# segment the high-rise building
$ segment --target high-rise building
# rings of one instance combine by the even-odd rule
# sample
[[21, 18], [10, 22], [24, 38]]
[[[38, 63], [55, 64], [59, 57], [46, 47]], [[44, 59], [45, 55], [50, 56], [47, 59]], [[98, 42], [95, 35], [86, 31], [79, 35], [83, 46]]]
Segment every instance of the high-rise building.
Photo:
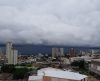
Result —
[[12, 53], [11, 55], [12, 43], [10, 42], [9, 41], [6, 45], [6, 57], [8, 61], [8, 64], [12, 63], [11, 62]]
[[71, 57], [76, 57], [76, 52], [74, 48], [71, 48], [69, 51], [70, 58]]
[[64, 52], [63, 48], [52, 48], [52, 57], [64, 56]]
[[6, 58], [9, 58], [11, 53], [12, 45], [11, 41], [10, 43], [9, 41], [6, 45]]
[[6, 53], [7, 63], [10, 64], [17, 64], [17, 59], [18, 51], [15, 49], [13, 49], [11, 41], [10, 43], [9, 41], [6, 45]]
[[64, 49], [62, 48], [60, 48], [60, 56], [64, 56]]
[[52, 57], [55, 57], [56, 55], [56, 50], [55, 52], [56, 48], [52, 48]]
[[17, 64], [18, 56], [18, 50], [14, 49], [12, 49], [12, 58], [11, 58], [12, 60], [12, 64]]

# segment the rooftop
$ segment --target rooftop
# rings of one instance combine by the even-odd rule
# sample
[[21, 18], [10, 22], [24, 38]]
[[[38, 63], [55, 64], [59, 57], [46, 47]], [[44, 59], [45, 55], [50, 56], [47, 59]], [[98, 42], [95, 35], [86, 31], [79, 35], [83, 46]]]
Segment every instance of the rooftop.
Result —
[[[32, 79], [30, 80], [34, 79], [38, 79], [39, 76], [39, 79], [42, 79], [43, 76], [46, 76], [60, 78], [64, 79], [77, 80], [81, 80], [87, 77], [88, 76], [77, 73], [68, 71], [64, 71], [62, 70], [49, 67], [50, 68], [45, 68], [38, 70], [38, 76], [36, 77], [37, 76], [32, 76], [28, 79]], [[36, 78], [33, 78], [34, 77]]]
[[[46, 68], [41, 70], [41, 71], [43, 71], [44, 74], [44, 76], [57, 77], [57, 78], [71, 79], [71, 80], [80, 80], [87, 77], [87, 76], [80, 74], [79, 73], [71, 72], [70, 71], [64, 71], [59, 69], [55, 69], [55, 68]], [[44, 71], [43, 70], [44, 70]]]
[[100, 59], [92, 59], [92, 61], [100, 62]]

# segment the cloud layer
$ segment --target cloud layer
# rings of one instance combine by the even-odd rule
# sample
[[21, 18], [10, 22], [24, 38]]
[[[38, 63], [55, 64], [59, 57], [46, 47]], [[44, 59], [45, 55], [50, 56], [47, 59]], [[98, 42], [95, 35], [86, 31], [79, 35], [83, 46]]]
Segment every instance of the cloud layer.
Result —
[[0, 41], [3, 42], [12, 41], [16, 43], [24, 43], [43, 44], [48, 44], [67, 45], [85, 45], [96, 46], [100, 46], [100, 35], [99, 37], [100, 31], [100, 20], [99, 15], [100, 17], [100, 1], [98, 0], [0, 0]]

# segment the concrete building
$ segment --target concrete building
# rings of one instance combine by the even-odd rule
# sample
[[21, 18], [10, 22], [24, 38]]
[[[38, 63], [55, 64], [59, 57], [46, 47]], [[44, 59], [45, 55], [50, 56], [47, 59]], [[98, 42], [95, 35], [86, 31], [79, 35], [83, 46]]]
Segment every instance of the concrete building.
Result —
[[55, 48], [52, 48], [52, 57], [58, 57], [58, 51], [57, 50], [59, 49]]
[[68, 64], [68, 66], [71, 62], [69, 61], [71, 60], [64, 57], [62, 57], [61, 60], [63, 63], [61, 64]]
[[72, 57], [70, 60], [71, 62], [83, 60], [87, 62], [88, 61], [92, 62], [90, 61], [95, 57], [84, 56], [80, 56], [82, 57]]
[[18, 50], [14, 49], [13, 50], [13, 64], [17, 64], [18, 60]]
[[60, 57], [64, 56], [64, 49], [62, 48], [52, 48], [52, 57], [55, 57], [62, 56]]
[[76, 57], [76, 52], [74, 48], [70, 48], [69, 53], [70, 57]]
[[8, 59], [8, 63], [10, 63], [11, 51], [12, 47], [12, 43], [10, 42], [9, 41], [6, 45], [6, 58]]
[[17, 60], [18, 52], [16, 49], [13, 49], [11, 41], [10, 43], [9, 41], [6, 45], [6, 52], [7, 64], [17, 64]]
[[6, 57], [1, 48], [0, 50], [0, 59], [1, 63], [5, 63], [6, 59]]
[[59, 69], [51, 68], [46, 68], [38, 70], [37, 76], [29, 76], [29, 77], [28, 81], [87, 81], [87, 77], [88, 76], [84, 75], [81, 74], [68, 71], [64, 71]]
[[99, 75], [100, 75], [100, 59], [95, 59], [93, 60], [92, 61], [90, 65], [89, 68], [90, 71], [95, 73]]
[[64, 49], [62, 48], [60, 48], [60, 56], [64, 56]]

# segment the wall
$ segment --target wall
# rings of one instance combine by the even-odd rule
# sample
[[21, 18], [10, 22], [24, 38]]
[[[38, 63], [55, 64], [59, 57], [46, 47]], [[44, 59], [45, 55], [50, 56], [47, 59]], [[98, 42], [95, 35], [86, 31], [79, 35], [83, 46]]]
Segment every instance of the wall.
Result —
[[70, 80], [59, 78], [57, 78], [45, 76], [43, 77], [43, 81], [78, 81], [76, 80]]
[[95, 62], [93, 61], [90, 66], [89, 69], [91, 71], [95, 73], [100, 75], [100, 62]]

